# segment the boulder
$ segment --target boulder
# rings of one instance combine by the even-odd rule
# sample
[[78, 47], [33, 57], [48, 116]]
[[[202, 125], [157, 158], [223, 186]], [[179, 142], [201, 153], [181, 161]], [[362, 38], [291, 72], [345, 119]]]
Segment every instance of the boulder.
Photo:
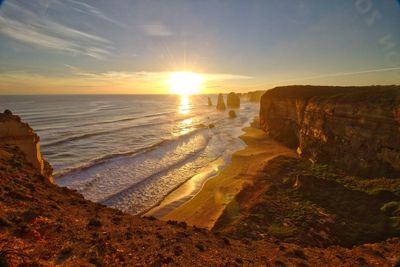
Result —
[[230, 110], [229, 113], [229, 118], [236, 118], [237, 116], [235, 111], [234, 110]]
[[232, 92], [227, 95], [227, 106], [233, 108], [239, 108], [240, 106], [240, 97], [236, 94], [233, 92]]
[[221, 94], [218, 95], [218, 100], [216, 108], [218, 110], [225, 110], [226, 108], [224, 101], [223, 95]]

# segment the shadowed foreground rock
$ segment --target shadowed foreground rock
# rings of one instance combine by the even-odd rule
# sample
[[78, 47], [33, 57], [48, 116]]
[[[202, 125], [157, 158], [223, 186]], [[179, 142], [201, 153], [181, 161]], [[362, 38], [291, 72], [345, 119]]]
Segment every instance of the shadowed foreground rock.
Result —
[[219, 110], [225, 110], [226, 108], [223, 96], [223, 94], [219, 94], [218, 97], [218, 99], [216, 109]]
[[262, 128], [272, 137], [290, 147], [297, 149], [300, 155], [313, 161], [331, 163], [351, 173], [362, 176], [375, 176], [400, 177], [400, 86], [341, 87], [305, 86], [276, 87], [268, 91], [262, 96], [260, 111], [260, 123]]

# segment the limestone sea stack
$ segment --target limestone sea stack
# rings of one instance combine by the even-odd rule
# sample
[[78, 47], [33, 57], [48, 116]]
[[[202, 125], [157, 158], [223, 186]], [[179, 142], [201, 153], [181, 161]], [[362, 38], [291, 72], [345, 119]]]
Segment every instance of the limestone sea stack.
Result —
[[251, 91], [247, 93], [245, 94], [247, 95], [245, 95], [247, 99], [251, 102], [260, 102], [262, 95], [267, 91], [261, 90], [257, 90], [259, 91]]
[[51, 182], [53, 182], [52, 172], [52, 168], [48, 162], [43, 159], [40, 150], [39, 137], [28, 124], [22, 122], [19, 116], [14, 115], [7, 109], [4, 113], [0, 113], [0, 145], [10, 145], [18, 147], [25, 155], [26, 159], [39, 173], [45, 177]]
[[212, 106], [212, 102], [210, 97], [208, 95], [208, 106], [211, 107]]
[[233, 92], [232, 92], [227, 95], [227, 107], [234, 108], [239, 108], [240, 106], [240, 97], [236, 94]]
[[226, 108], [223, 96], [224, 95], [220, 94], [218, 96], [218, 100], [216, 108], [218, 110], [225, 110]]
[[288, 86], [275, 88], [268, 91], [262, 96], [260, 108], [260, 126], [273, 138], [297, 150], [299, 155], [314, 162], [329, 163], [348, 172], [359, 176], [388, 177], [400, 177], [400, 86], [339, 87], [315, 86]]

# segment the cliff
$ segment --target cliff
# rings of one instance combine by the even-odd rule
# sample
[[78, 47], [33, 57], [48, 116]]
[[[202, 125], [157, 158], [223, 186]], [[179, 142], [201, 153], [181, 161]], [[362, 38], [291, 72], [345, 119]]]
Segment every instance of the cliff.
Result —
[[15, 145], [25, 154], [27, 162], [29, 162], [40, 174], [44, 176], [52, 182], [53, 181], [52, 174], [52, 169], [49, 163], [43, 159], [41, 154], [40, 149], [39, 137], [28, 124], [22, 122], [19, 116], [12, 115], [11, 111], [7, 111], [0, 114], [0, 145]]
[[321, 162], [330, 163], [351, 173], [362, 176], [377, 176], [396, 177], [400, 175], [400, 86], [341, 87], [305, 86], [276, 87], [268, 91], [262, 96], [260, 110], [260, 125], [270, 136], [292, 148], [296, 149], [301, 156], [309, 159], [314, 162]]

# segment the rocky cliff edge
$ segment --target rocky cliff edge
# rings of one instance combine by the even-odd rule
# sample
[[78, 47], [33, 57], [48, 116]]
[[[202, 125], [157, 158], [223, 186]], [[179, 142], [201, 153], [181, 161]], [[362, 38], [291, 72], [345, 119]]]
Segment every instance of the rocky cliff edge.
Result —
[[40, 148], [39, 137], [28, 124], [22, 122], [19, 116], [14, 115], [9, 111], [0, 114], [0, 145], [12, 145], [16, 146], [24, 153], [26, 157], [26, 161], [30, 163], [39, 173], [45, 177], [50, 181], [53, 182], [52, 169], [49, 163], [43, 159], [41, 153]]
[[362, 176], [373, 176], [400, 177], [400, 86], [339, 87], [313, 86], [288, 86], [275, 88], [266, 92], [262, 97], [260, 105], [260, 125], [270, 136], [292, 148], [297, 149], [300, 156], [307, 158], [314, 162], [330, 163], [351, 173]]

